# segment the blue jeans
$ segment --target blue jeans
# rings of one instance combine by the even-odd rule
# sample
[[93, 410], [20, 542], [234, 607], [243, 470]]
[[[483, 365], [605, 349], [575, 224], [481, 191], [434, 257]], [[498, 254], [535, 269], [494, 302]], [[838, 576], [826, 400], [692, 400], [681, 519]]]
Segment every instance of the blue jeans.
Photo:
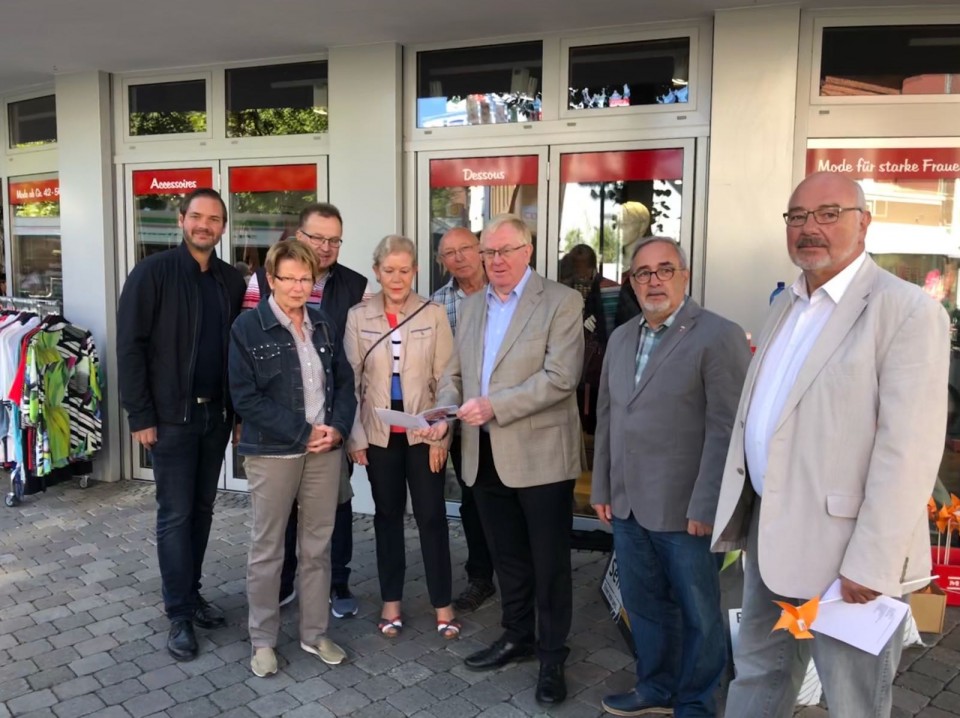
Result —
[[158, 508], [156, 529], [158, 558], [162, 582], [162, 592], [167, 616], [172, 620], [191, 619], [197, 607], [196, 597], [199, 592], [202, 565], [209, 536], [219, 476], [231, 428], [225, 419], [222, 402], [211, 403], [191, 406], [191, 421], [186, 424], [160, 424], [157, 428], [158, 439], [151, 452]]
[[655, 705], [673, 706], [676, 718], [687, 718], [716, 715], [715, 693], [726, 664], [726, 643], [720, 607], [720, 595], [717, 562], [709, 550], [710, 536], [696, 537], [683, 532], [658, 532], [645, 530], [632, 516], [628, 520], [613, 518], [614, 543], [618, 565], [622, 600], [627, 611], [635, 646], [638, 696]]

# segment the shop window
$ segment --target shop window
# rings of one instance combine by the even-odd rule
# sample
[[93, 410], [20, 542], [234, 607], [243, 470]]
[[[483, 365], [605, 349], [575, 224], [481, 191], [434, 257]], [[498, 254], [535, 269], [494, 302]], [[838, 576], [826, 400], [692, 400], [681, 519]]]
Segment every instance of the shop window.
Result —
[[200, 133], [207, 132], [207, 100], [206, 81], [202, 79], [129, 85], [128, 90], [129, 114], [129, 136], [147, 136]]
[[327, 63], [322, 61], [230, 69], [226, 70], [226, 132], [228, 137], [250, 137], [326, 133], [328, 126], [327, 100], [328, 94]]
[[820, 96], [835, 96], [948, 95], [960, 92], [960, 25], [911, 25], [907, 26], [830, 27], [823, 28], [820, 76]]
[[62, 300], [62, 274], [60, 222], [59, 182], [56, 174], [12, 177], [8, 183], [12, 220], [12, 235], [14, 290], [15, 296]]
[[56, 143], [57, 137], [55, 96], [51, 95], [8, 103], [8, 120], [10, 131], [9, 146], [14, 149], [19, 149]]
[[418, 52], [417, 87], [417, 127], [422, 128], [496, 124], [535, 121], [541, 119], [542, 41]]
[[690, 37], [673, 38], [609, 44], [569, 47], [569, 88], [568, 109], [575, 110], [666, 104], [688, 103], [689, 93]]

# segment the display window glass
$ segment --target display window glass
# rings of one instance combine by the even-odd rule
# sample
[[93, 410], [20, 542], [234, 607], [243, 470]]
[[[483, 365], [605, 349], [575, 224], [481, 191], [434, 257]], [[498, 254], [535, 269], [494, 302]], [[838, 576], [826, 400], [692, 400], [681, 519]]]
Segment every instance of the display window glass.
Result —
[[824, 27], [822, 33], [820, 69], [820, 96], [864, 96], [945, 95], [960, 94], [960, 25], [887, 25]]
[[62, 265], [61, 248], [59, 183], [57, 173], [11, 177], [8, 184], [12, 221], [12, 257], [15, 296], [58, 300], [62, 300]]
[[689, 102], [690, 37], [674, 38], [570, 47], [568, 54], [568, 70], [569, 86], [568, 109], [575, 110], [685, 103]]
[[425, 51], [417, 53], [417, 127], [424, 128], [528, 122], [541, 120], [541, 101], [543, 54], [542, 41]]
[[184, 196], [198, 188], [213, 186], [213, 172], [208, 166], [199, 168], [136, 170], [132, 173], [134, 211], [134, 262], [158, 252], [178, 246], [182, 238], [182, 232], [178, 225], [180, 203]]
[[128, 85], [128, 131], [130, 136], [146, 136], [206, 133], [208, 125], [206, 79], [136, 84]]
[[440, 238], [453, 227], [467, 227], [478, 236], [487, 221], [500, 214], [513, 213], [521, 216], [533, 234], [534, 250], [531, 255], [531, 264], [535, 262], [537, 239], [539, 157], [535, 155], [480, 157], [429, 160], [430, 207], [430, 293], [434, 292], [450, 279], [436, 260]]
[[57, 142], [56, 110], [55, 94], [11, 102], [7, 106], [9, 134], [9, 148], [14, 149], [21, 149], [52, 144]]
[[256, 137], [322, 133], [328, 130], [328, 96], [327, 63], [323, 61], [227, 69], [225, 73], [226, 85], [226, 137]]

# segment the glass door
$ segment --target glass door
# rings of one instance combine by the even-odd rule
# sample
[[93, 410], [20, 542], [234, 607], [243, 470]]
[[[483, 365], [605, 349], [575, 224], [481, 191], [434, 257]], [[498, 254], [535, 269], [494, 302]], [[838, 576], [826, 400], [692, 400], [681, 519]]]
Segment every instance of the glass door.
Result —
[[[126, 237], [125, 262], [121, 270], [121, 282], [138, 261], [151, 254], [177, 246], [183, 237], [178, 225], [179, 203], [186, 194], [200, 187], [212, 187], [220, 191], [227, 205], [228, 217], [226, 232], [217, 250], [218, 256], [232, 264], [248, 278], [263, 263], [269, 245], [293, 235], [302, 206], [327, 197], [325, 157], [305, 160], [267, 159], [240, 161], [212, 161], [181, 163], [156, 163], [149, 165], [126, 165], [123, 170]], [[221, 475], [220, 488], [236, 490], [248, 490], [241, 466], [231, 445], [226, 452], [225, 468]], [[149, 453], [136, 444], [131, 444], [133, 478], [153, 480]]]
[[595, 515], [589, 502], [599, 376], [607, 338], [615, 328], [619, 307], [621, 315], [640, 312], [625, 280], [635, 244], [644, 237], [656, 235], [677, 239], [692, 258], [694, 143], [693, 139], [658, 143], [551, 146], [550, 151], [550, 211], [547, 253], [547, 276], [580, 291], [585, 301], [585, 358], [578, 398], [588, 468], [580, 475], [575, 488], [574, 528], [595, 528]]
[[[325, 157], [296, 162], [273, 160], [234, 161], [221, 163], [224, 198], [228, 205], [227, 246], [223, 255], [248, 279], [262, 265], [269, 247], [278, 241], [295, 237], [300, 211], [307, 205], [327, 198], [326, 174], [327, 170]], [[232, 444], [228, 449], [225, 465], [225, 489], [247, 491], [248, 487], [242, 463]]]

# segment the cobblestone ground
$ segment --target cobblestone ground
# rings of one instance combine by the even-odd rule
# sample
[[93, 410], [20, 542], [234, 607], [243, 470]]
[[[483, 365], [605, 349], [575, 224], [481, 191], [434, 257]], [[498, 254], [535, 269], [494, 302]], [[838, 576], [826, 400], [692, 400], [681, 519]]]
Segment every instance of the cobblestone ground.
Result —
[[[331, 669], [300, 649], [296, 637], [296, 603], [283, 610], [280, 673], [268, 679], [256, 679], [249, 670], [244, 579], [250, 514], [246, 495], [222, 493], [218, 498], [205, 569], [204, 594], [227, 611], [228, 626], [216, 631], [199, 631], [201, 654], [194, 662], [176, 664], [164, 649], [168, 623], [163, 615], [155, 550], [152, 486], [131, 481], [80, 488], [63, 484], [12, 509], [0, 508], [0, 716], [205, 717], [328, 716], [446, 718], [510, 718], [544, 714], [534, 699], [537, 663], [527, 662], [492, 673], [472, 673], [463, 667], [462, 658], [500, 635], [498, 602], [463, 617], [463, 639], [447, 643], [436, 634], [426, 594], [414, 525], [407, 525], [408, 582], [404, 602], [405, 626], [401, 639], [389, 642], [375, 631], [378, 608], [372, 523], [369, 517], [356, 517], [353, 591], [362, 599], [358, 618], [331, 621], [330, 636], [347, 648], [349, 663]], [[606, 555], [579, 551], [574, 552], [574, 617], [566, 675], [571, 697], [549, 715], [588, 718], [599, 715], [602, 695], [630, 688], [633, 663], [601, 600], [598, 587]], [[935, 718], [960, 714], [960, 614], [951, 608], [947, 632], [932, 648], [906, 651], [897, 681], [894, 715]], [[465, 561], [465, 545], [458, 522], [450, 522], [454, 567]], [[807, 708], [798, 714], [806, 718], [827, 714], [820, 708]], [[462, 571], [455, 570], [455, 592], [462, 588]]]

